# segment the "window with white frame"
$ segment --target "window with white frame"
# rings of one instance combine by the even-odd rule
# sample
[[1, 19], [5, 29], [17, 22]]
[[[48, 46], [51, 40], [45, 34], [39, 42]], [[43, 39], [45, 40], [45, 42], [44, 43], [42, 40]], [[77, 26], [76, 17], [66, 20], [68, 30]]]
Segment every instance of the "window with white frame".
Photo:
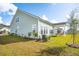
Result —
[[36, 31], [36, 24], [33, 24], [32, 26], [32, 30], [35, 31]]
[[46, 34], [48, 34], [48, 28], [46, 26]]
[[41, 29], [40, 33], [43, 34], [43, 26], [41, 26], [40, 29]]
[[16, 18], [16, 22], [19, 22], [20, 17], [18, 15]]
[[46, 34], [46, 28], [44, 26], [44, 34]]
[[43, 34], [43, 29], [41, 29], [41, 34]]
[[53, 34], [53, 30], [50, 30], [50, 34]]
[[45, 34], [44, 35], [48, 34], [48, 30], [47, 27], [43, 26], [41, 26], [41, 34]]

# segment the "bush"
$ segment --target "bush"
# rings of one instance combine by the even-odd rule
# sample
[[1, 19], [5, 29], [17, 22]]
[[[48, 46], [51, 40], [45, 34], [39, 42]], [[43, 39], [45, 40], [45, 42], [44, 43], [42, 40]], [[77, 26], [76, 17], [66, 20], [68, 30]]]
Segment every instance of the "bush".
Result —
[[57, 35], [52, 35], [49, 37], [57, 37]]
[[10, 37], [11, 36], [15, 35], [15, 33], [9, 33]]
[[34, 33], [34, 36], [37, 37], [38, 35], [38, 33]]
[[38, 33], [34, 31], [32, 33], [34, 37], [38, 37]]
[[43, 41], [47, 41], [47, 36], [46, 35], [42, 35], [42, 39]]
[[16, 37], [22, 37], [14, 33], [11, 33], [8, 35]]

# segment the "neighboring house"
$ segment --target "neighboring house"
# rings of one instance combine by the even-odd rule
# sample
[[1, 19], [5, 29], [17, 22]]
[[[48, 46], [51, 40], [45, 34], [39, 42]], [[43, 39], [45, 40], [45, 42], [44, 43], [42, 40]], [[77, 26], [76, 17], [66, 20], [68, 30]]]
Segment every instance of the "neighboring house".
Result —
[[68, 29], [69, 31], [69, 24], [66, 22], [63, 22], [59, 23], [54, 23], [53, 26], [53, 30], [55, 35], [57, 32], [61, 32], [61, 34], [66, 34], [67, 32]]
[[[42, 35], [49, 35], [47, 36], [52, 35], [52, 32], [51, 32], [53, 29], [52, 23], [51, 23], [48, 21], [44, 20], [37, 16], [31, 14], [27, 12], [25, 12], [19, 9], [17, 9], [16, 14], [14, 16], [10, 26], [10, 33], [14, 33], [20, 35], [21, 36], [28, 37], [28, 33], [32, 32], [31, 33], [34, 31], [37, 33], [38, 33], [38, 37], [36, 38], [42, 38]], [[32, 38], [35, 36], [31, 35]]]
[[2, 24], [0, 24], [0, 35], [7, 35], [10, 31], [9, 26]]

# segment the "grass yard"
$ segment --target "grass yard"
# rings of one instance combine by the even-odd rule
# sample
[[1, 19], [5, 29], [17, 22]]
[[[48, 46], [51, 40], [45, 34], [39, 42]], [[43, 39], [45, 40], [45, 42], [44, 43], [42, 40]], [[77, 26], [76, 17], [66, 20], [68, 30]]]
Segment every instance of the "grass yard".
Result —
[[[71, 35], [65, 35], [67, 36], [63, 36], [51, 37], [50, 40], [49, 40], [46, 42], [35, 42], [35, 40], [31, 40], [24, 38], [16, 36], [4, 36], [0, 37], [0, 55], [3, 56], [55, 56], [53, 55], [58, 56], [79, 56], [79, 48], [72, 48], [67, 46], [66, 43], [72, 43]], [[79, 43], [79, 34], [78, 34], [75, 41], [78, 45]]]

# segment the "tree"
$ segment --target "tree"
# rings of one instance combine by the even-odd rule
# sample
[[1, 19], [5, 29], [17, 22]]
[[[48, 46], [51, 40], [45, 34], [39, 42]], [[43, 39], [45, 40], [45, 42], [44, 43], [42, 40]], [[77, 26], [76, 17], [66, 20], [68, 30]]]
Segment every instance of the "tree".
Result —
[[77, 32], [77, 30], [78, 18], [75, 16], [77, 16], [76, 13], [76, 9], [72, 11], [70, 15], [69, 22], [70, 27], [72, 35], [73, 40], [73, 44], [75, 44], [75, 40]]

